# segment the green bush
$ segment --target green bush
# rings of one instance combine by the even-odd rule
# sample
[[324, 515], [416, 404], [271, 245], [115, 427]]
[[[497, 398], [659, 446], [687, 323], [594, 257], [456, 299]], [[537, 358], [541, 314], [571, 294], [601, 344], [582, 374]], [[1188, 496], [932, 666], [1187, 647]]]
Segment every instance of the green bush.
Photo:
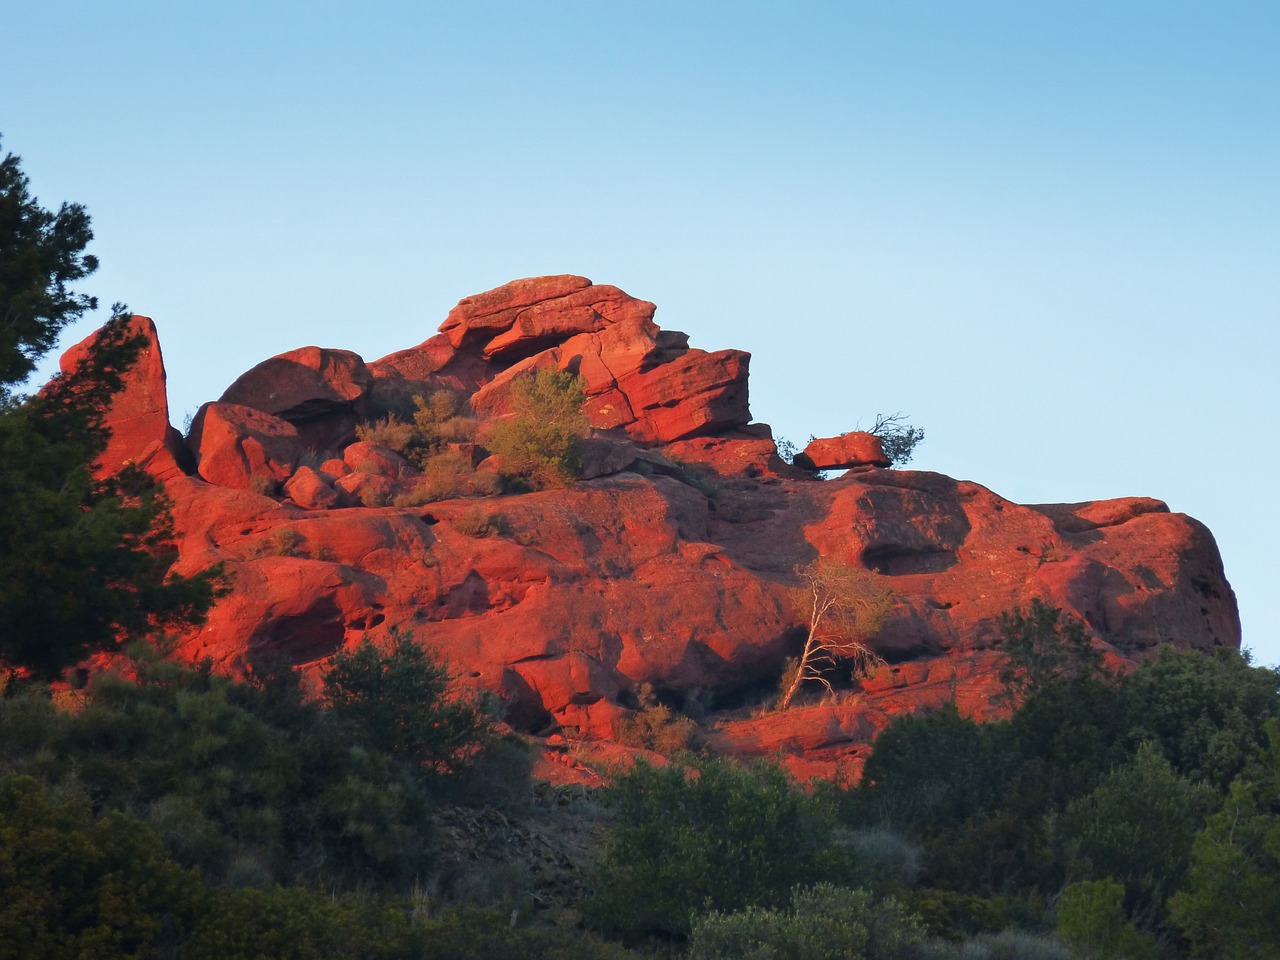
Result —
[[415, 506], [476, 493], [476, 482], [482, 475], [476, 473], [469, 456], [457, 450], [444, 449], [422, 460], [423, 472], [410, 490], [395, 499], [395, 506]]
[[379, 443], [392, 449], [420, 467], [425, 467], [430, 460], [440, 454], [449, 442], [468, 442], [474, 440], [478, 427], [478, 421], [464, 415], [465, 403], [460, 394], [448, 389], [441, 389], [426, 395], [413, 396], [413, 409], [407, 412], [409, 419], [403, 419], [399, 412], [390, 412], [386, 417], [356, 426], [356, 433], [360, 440]]
[[919, 877], [923, 866], [921, 848], [901, 833], [884, 827], [865, 827], [852, 830], [843, 829], [837, 832], [836, 837], [840, 849], [846, 853], [850, 863], [851, 877], [856, 886], [865, 887], [878, 894], [901, 892], [913, 886]]
[[182, 960], [415, 960], [420, 956], [422, 935], [401, 911], [348, 896], [335, 897], [322, 890], [302, 887], [211, 891], [206, 895], [202, 911], [182, 946]]
[[823, 884], [794, 890], [789, 909], [750, 908], [731, 914], [713, 912], [694, 921], [688, 953], [689, 960], [908, 960], [915, 957], [916, 948], [925, 938], [922, 924], [893, 899], [877, 900], [869, 891]]
[[78, 713], [65, 714], [28, 696], [0, 700], [0, 750], [10, 771], [28, 774], [54, 786], [87, 790], [103, 808], [123, 811], [152, 824], [173, 856], [183, 865], [199, 867], [207, 876], [238, 884], [321, 879], [334, 886], [403, 886], [430, 868], [428, 781], [398, 758], [372, 747], [315, 701], [305, 701], [291, 670], [264, 675], [253, 685], [214, 675], [207, 666], [193, 670], [148, 655], [131, 662], [134, 679], [105, 675], [94, 680]]
[[922, 945], [917, 951], [916, 960], [1078, 960], [1066, 946], [1051, 937], [1020, 929], [1007, 929], [993, 934], [984, 934], [956, 944], [935, 941]]
[[1153, 744], [1143, 744], [1134, 760], [1109, 772], [1090, 793], [1069, 803], [1055, 827], [1066, 850], [1072, 875], [1081, 879], [1117, 881], [1116, 887], [1127, 894], [1124, 906], [1128, 916], [1150, 931], [1165, 927], [1165, 900], [1181, 887], [1187, 871], [1193, 840], [1217, 799], [1212, 788], [1179, 778]]
[[487, 448], [501, 459], [504, 473], [535, 488], [562, 486], [580, 476], [582, 465], [580, 444], [590, 428], [582, 407], [586, 381], [579, 375], [550, 368], [539, 368], [513, 382], [511, 390], [512, 416], [491, 426], [485, 441]]
[[461, 908], [432, 919], [423, 924], [419, 933], [420, 953], [414, 955], [422, 960], [512, 960], [516, 958], [543, 960], [623, 960], [637, 956], [618, 945], [601, 941], [573, 929], [543, 929], [513, 925], [507, 915], [489, 909]]
[[466, 536], [481, 538], [486, 537], [495, 532], [496, 524], [485, 509], [477, 503], [453, 519], [453, 528]]
[[1266, 724], [1271, 745], [1249, 776], [1242, 775], [1232, 782], [1225, 800], [1195, 838], [1185, 888], [1170, 900], [1170, 914], [1197, 957], [1212, 957], [1227, 960], [1258, 960], [1275, 956], [1276, 944], [1280, 944], [1280, 729], [1274, 720]]
[[446, 667], [431, 658], [410, 632], [392, 630], [385, 651], [367, 639], [353, 650], [336, 653], [322, 677], [325, 697], [334, 716], [355, 739], [427, 772], [446, 773], [461, 769], [486, 747], [493, 734], [492, 716], [472, 700], [450, 695], [451, 677]]
[[1124, 908], [1125, 890], [1123, 885], [1108, 879], [1071, 884], [1064, 890], [1056, 906], [1056, 933], [1061, 940], [1075, 951], [1081, 960], [1157, 960], [1157, 953], [1154, 936], [1139, 933], [1127, 920]]
[[1061, 608], [1051, 607], [1036, 597], [1025, 615], [1020, 607], [1002, 614], [1000, 621], [1002, 638], [1000, 650], [1008, 657], [1007, 666], [1001, 671], [1000, 678], [1010, 695], [1018, 701], [1053, 684], [1078, 678], [1099, 675], [1103, 664], [1101, 652], [1094, 648], [1084, 624], [1071, 616], [1064, 617]]
[[631, 747], [650, 750], [665, 756], [677, 754], [693, 749], [697, 746], [697, 723], [689, 717], [672, 715], [670, 708], [663, 704], [654, 703], [617, 722], [615, 737], [619, 743]]
[[163, 947], [173, 945], [174, 931], [188, 928], [199, 908], [199, 875], [176, 864], [166, 856], [163, 843], [146, 825], [115, 812], [95, 820], [87, 797], [74, 791], [46, 792], [31, 777], [7, 776], [0, 779], [0, 953], [2, 960], [114, 960], [121, 957], [159, 956]]
[[910, 425], [905, 415], [899, 412], [891, 415], [877, 414], [873, 425], [868, 431], [880, 439], [884, 454], [893, 466], [901, 466], [909, 462], [913, 455], [915, 447], [925, 439], [925, 429]]
[[602, 928], [631, 937], [649, 934], [685, 935], [695, 913], [780, 905], [795, 885], [839, 878], [844, 865], [830, 843], [835, 813], [825, 796], [807, 794], [792, 785], [783, 770], [767, 765], [745, 768], [726, 760], [710, 759], [693, 765], [675, 764], [659, 769], [640, 762], [606, 789], [605, 798], [615, 817], [597, 879], [596, 892], [587, 905], [588, 915]]
[[1126, 738], [1133, 744], [1152, 740], [1182, 778], [1207, 782], [1224, 794], [1232, 781], [1267, 753], [1267, 721], [1280, 718], [1280, 670], [1252, 665], [1247, 653], [1223, 648], [1208, 656], [1198, 651], [1163, 648], [1155, 659], [1125, 677], [1120, 688]]

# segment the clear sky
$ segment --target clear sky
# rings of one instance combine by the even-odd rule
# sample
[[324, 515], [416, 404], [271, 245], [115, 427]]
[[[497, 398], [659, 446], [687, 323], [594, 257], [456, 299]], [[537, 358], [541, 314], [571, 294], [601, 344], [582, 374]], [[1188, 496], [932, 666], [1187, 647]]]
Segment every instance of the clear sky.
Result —
[[162, 334], [175, 424], [259, 360], [306, 343], [349, 348], [371, 360], [427, 338], [458, 299], [520, 276], [575, 272], [657, 303], [659, 324], [690, 333], [694, 347], [750, 350], [752, 413], [795, 442], [868, 424], [877, 412], [904, 411], [928, 432], [913, 465], [977, 481], [1020, 503], [1153, 495], [1205, 522], [1215, 533], [1242, 610], [1246, 643], [1261, 662], [1280, 663], [1280, 605], [1267, 599], [1280, 581], [1280, 385], [1280, 3], [1224, 0], [722, 2], [218, 2], [9, 3], [0, 35], [0, 130], [46, 206], [78, 200], [92, 213], [102, 267], [86, 289], [154, 317]]

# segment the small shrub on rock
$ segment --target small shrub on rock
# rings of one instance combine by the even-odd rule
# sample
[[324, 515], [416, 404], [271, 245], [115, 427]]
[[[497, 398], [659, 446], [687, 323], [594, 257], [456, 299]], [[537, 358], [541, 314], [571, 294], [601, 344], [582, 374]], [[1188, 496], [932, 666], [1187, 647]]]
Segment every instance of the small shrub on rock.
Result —
[[513, 416], [494, 425], [487, 436], [486, 447], [502, 461], [503, 473], [523, 481], [536, 489], [561, 486], [579, 477], [582, 467], [581, 440], [587, 435], [589, 424], [581, 408], [584, 399], [585, 381], [580, 375], [548, 368], [540, 368], [516, 382], [512, 388]]
[[441, 452], [448, 443], [474, 440], [479, 422], [465, 415], [465, 402], [460, 394], [443, 388], [425, 396], [420, 395], [413, 397], [413, 408], [407, 420], [393, 412], [381, 419], [357, 426], [357, 435], [360, 440], [381, 443], [422, 468]]
[[480, 505], [476, 504], [457, 516], [453, 522], [453, 526], [458, 532], [468, 536], [480, 538], [489, 536], [493, 531], [493, 526], [488, 512]]
[[617, 741], [623, 745], [650, 750], [665, 756], [681, 753], [696, 748], [698, 742], [697, 725], [691, 718], [672, 714], [670, 708], [662, 704], [654, 704], [638, 711], [634, 714], [619, 721], [615, 733]]

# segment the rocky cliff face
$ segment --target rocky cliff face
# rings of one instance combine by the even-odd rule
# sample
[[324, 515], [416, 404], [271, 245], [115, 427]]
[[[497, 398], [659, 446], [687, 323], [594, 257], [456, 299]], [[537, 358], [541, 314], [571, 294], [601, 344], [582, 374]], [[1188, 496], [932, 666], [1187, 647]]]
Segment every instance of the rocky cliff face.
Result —
[[[1077, 504], [1018, 505], [974, 483], [932, 473], [887, 469], [875, 438], [855, 435], [812, 448], [811, 461], [853, 468], [824, 482], [779, 460], [768, 426], [750, 422], [746, 352], [691, 350], [686, 335], [657, 328], [654, 305], [576, 276], [524, 279], [461, 301], [431, 339], [369, 364], [350, 351], [305, 347], [262, 362], [199, 411], [185, 439], [170, 427], [159, 345], [150, 319], [133, 319], [152, 343], [109, 416], [115, 437], [100, 469], [136, 460], [163, 480], [174, 503], [184, 573], [223, 560], [234, 580], [203, 630], [180, 639], [179, 654], [239, 673], [264, 651], [314, 666], [339, 649], [402, 627], [442, 654], [465, 680], [500, 694], [513, 725], [607, 739], [647, 683], [665, 700], [710, 708], [709, 738], [738, 755], [781, 754], [798, 774], [829, 773], [834, 763], [857, 763], [877, 730], [893, 715], [954, 700], [966, 714], [989, 715], [995, 708], [999, 613], [1039, 597], [1082, 618], [1113, 660], [1133, 660], [1161, 643], [1206, 648], [1240, 643], [1237, 609], [1211, 533], [1198, 522], [1145, 497]], [[448, 387], [466, 397], [475, 416], [492, 420], [509, 413], [512, 383], [542, 366], [574, 371], [584, 379], [593, 436], [587, 444], [585, 479], [558, 490], [391, 507], [420, 481], [417, 468], [385, 447], [356, 440], [355, 426], [412, 397]], [[793, 599], [796, 567], [821, 556], [867, 568], [896, 600], [870, 643], [886, 663], [872, 678], [848, 681], [841, 695], [773, 715], [744, 708], [773, 686], [804, 637]], [[458, 443], [457, 453], [483, 469], [484, 450]]]

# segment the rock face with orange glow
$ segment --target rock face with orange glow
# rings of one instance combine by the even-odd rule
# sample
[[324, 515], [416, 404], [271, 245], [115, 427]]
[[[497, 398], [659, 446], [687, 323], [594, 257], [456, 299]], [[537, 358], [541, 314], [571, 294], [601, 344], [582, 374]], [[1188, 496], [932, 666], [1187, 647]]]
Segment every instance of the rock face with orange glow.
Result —
[[[367, 365], [352, 352], [307, 347], [261, 363], [198, 413], [185, 446], [168, 427], [164, 372], [154, 326], [143, 317], [133, 321], [152, 341], [111, 415], [113, 461], [136, 460], [165, 481], [174, 509], [183, 573], [223, 560], [234, 581], [203, 629], [180, 639], [178, 654], [236, 674], [265, 652], [307, 667], [360, 640], [402, 627], [445, 657], [462, 679], [498, 693], [516, 727], [607, 739], [646, 683], [673, 703], [698, 702], [719, 720], [709, 734], [713, 744], [738, 755], [781, 754], [798, 774], [831, 773], [833, 763], [857, 763], [874, 735], [892, 716], [954, 700], [966, 714], [992, 715], [1000, 665], [998, 617], [1038, 597], [1083, 619], [1114, 661], [1134, 660], [1162, 643], [1201, 648], [1240, 644], [1238, 613], [1213, 537], [1203, 525], [1149, 498], [1034, 506], [1014, 504], [977, 484], [932, 473], [859, 466], [839, 479], [820, 481], [778, 459], [768, 426], [749, 422], [746, 353], [690, 349], [686, 335], [658, 329], [652, 304], [578, 276], [523, 279], [461, 301], [430, 340]], [[417, 468], [377, 444], [357, 443], [353, 426], [381, 401], [446, 387], [466, 393], [477, 416], [494, 419], [508, 413], [511, 382], [538, 366], [574, 370], [586, 380], [586, 411], [596, 432], [586, 445], [586, 479], [557, 490], [401, 507], [375, 506], [413, 482]], [[887, 663], [870, 678], [848, 681], [839, 698], [755, 716], [741, 707], [776, 686], [786, 658], [799, 650], [803, 619], [794, 602], [795, 568], [822, 555], [872, 570], [897, 601], [870, 643]], [[835, 463], [878, 461], [875, 439], [858, 436], [815, 452]], [[477, 531], [477, 507], [490, 523]]]

